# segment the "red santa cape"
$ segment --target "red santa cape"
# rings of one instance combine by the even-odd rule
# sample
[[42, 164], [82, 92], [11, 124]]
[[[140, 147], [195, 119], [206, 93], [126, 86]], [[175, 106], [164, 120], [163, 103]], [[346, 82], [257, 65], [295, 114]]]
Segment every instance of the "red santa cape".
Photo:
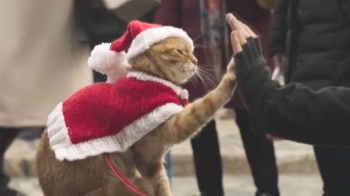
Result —
[[167, 81], [139, 72], [131, 72], [125, 77], [121, 78], [115, 83], [97, 83], [84, 88], [74, 94], [62, 103], [58, 104], [52, 113], [48, 116], [48, 132], [50, 145], [58, 160], [67, 160], [72, 161], [98, 155], [105, 153], [122, 152], [126, 150], [132, 145], [172, 116], [182, 110], [187, 101], [188, 95], [187, 91]]

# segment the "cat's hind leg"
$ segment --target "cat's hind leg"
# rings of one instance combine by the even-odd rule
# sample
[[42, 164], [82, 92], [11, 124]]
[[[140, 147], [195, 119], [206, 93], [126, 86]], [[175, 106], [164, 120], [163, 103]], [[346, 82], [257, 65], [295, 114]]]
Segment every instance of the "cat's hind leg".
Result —
[[169, 180], [166, 174], [166, 172], [162, 161], [159, 161], [159, 162], [151, 164], [140, 164], [138, 165], [138, 169], [143, 177], [149, 179], [152, 184], [154, 188], [154, 196], [172, 196]]
[[155, 196], [172, 196], [169, 180], [166, 174], [166, 172], [164, 168], [161, 168], [163, 169], [157, 171], [155, 175], [154, 175], [152, 179], [155, 193]]
[[[141, 196], [137, 194], [123, 183], [121, 182], [115, 182], [117, 183], [112, 183], [99, 189], [84, 195], [85, 196]], [[133, 185], [137, 187], [144, 195], [149, 196], [155, 196], [153, 188], [151, 184], [147, 180], [140, 178], [138, 178], [132, 181]]]

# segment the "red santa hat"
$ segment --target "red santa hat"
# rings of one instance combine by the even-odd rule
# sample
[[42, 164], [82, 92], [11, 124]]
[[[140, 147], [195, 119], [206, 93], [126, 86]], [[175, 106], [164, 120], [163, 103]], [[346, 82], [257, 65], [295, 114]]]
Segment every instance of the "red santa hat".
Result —
[[136, 142], [177, 113], [183, 110], [183, 106], [187, 104], [188, 92], [181, 88], [170, 82], [141, 72], [129, 72], [126, 77], [120, 78], [116, 83], [97, 83], [83, 88], [61, 103], [57, 105], [48, 118], [47, 129], [50, 145], [58, 160], [66, 160], [71, 161], [83, 159], [105, 153], [122, 152], [126, 150]]
[[190, 45], [192, 52], [194, 48], [192, 39], [188, 36], [186, 32], [181, 29], [169, 26], [163, 26], [156, 24], [145, 23], [135, 20], [130, 22], [124, 35], [119, 38], [112, 43], [103, 43], [97, 46], [92, 50], [91, 55], [88, 60], [88, 65], [93, 69], [103, 74], [107, 74], [109, 78], [108, 82], [113, 82], [120, 77], [126, 75], [128, 65], [128, 61], [134, 57], [146, 51], [150, 46], [163, 40], [170, 37], [178, 37], [183, 39]]

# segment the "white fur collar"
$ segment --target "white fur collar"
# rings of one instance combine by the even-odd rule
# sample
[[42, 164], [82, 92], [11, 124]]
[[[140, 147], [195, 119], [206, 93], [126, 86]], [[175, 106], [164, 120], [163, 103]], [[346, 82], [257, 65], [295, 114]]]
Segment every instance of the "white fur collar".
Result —
[[127, 76], [125, 77], [133, 77], [139, 80], [147, 81], [151, 81], [160, 83], [171, 88], [181, 99], [188, 99], [188, 97], [189, 95], [187, 90], [180, 87], [176, 85], [171, 82], [164, 80], [160, 78], [155, 77], [145, 73], [133, 71], [134, 72], [128, 72]]

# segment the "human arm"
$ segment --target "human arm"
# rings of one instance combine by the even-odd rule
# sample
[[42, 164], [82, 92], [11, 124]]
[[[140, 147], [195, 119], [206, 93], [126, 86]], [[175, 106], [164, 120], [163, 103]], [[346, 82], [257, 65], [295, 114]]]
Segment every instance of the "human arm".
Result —
[[[237, 68], [237, 80], [241, 88], [241, 92], [250, 112], [253, 129], [258, 132], [269, 134], [282, 138], [299, 142], [317, 145], [342, 146], [350, 146], [349, 136], [350, 120], [350, 88], [334, 87], [325, 88], [315, 92], [308, 88], [297, 84], [290, 84], [283, 87], [270, 79], [270, 71], [262, 67], [254, 69], [241, 69]], [[256, 72], [256, 74], [251, 73]]]
[[[350, 147], [349, 135], [350, 121], [350, 89], [341, 87], [328, 87], [315, 92], [308, 88], [298, 84], [290, 84], [282, 87], [276, 82], [271, 80], [271, 72], [265, 66], [265, 61], [261, 54], [261, 48], [259, 44], [258, 37], [247, 42], [242, 39], [241, 44], [244, 47], [234, 47], [234, 55], [236, 70], [237, 81], [241, 88], [240, 89], [243, 98], [249, 110], [253, 130], [260, 133], [269, 134], [286, 139], [294, 141], [316, 145]], [[230, 23], [232, 30], [239, 29], [239, 24], [235, 18]], [[253, 47], [248, 47], [247, 43], [252, 43], [254, 39]], [[242, 34], [242, 31], [238, 30], [238, 34]], [[233, 37], [230, 39], [238, 39]]]

